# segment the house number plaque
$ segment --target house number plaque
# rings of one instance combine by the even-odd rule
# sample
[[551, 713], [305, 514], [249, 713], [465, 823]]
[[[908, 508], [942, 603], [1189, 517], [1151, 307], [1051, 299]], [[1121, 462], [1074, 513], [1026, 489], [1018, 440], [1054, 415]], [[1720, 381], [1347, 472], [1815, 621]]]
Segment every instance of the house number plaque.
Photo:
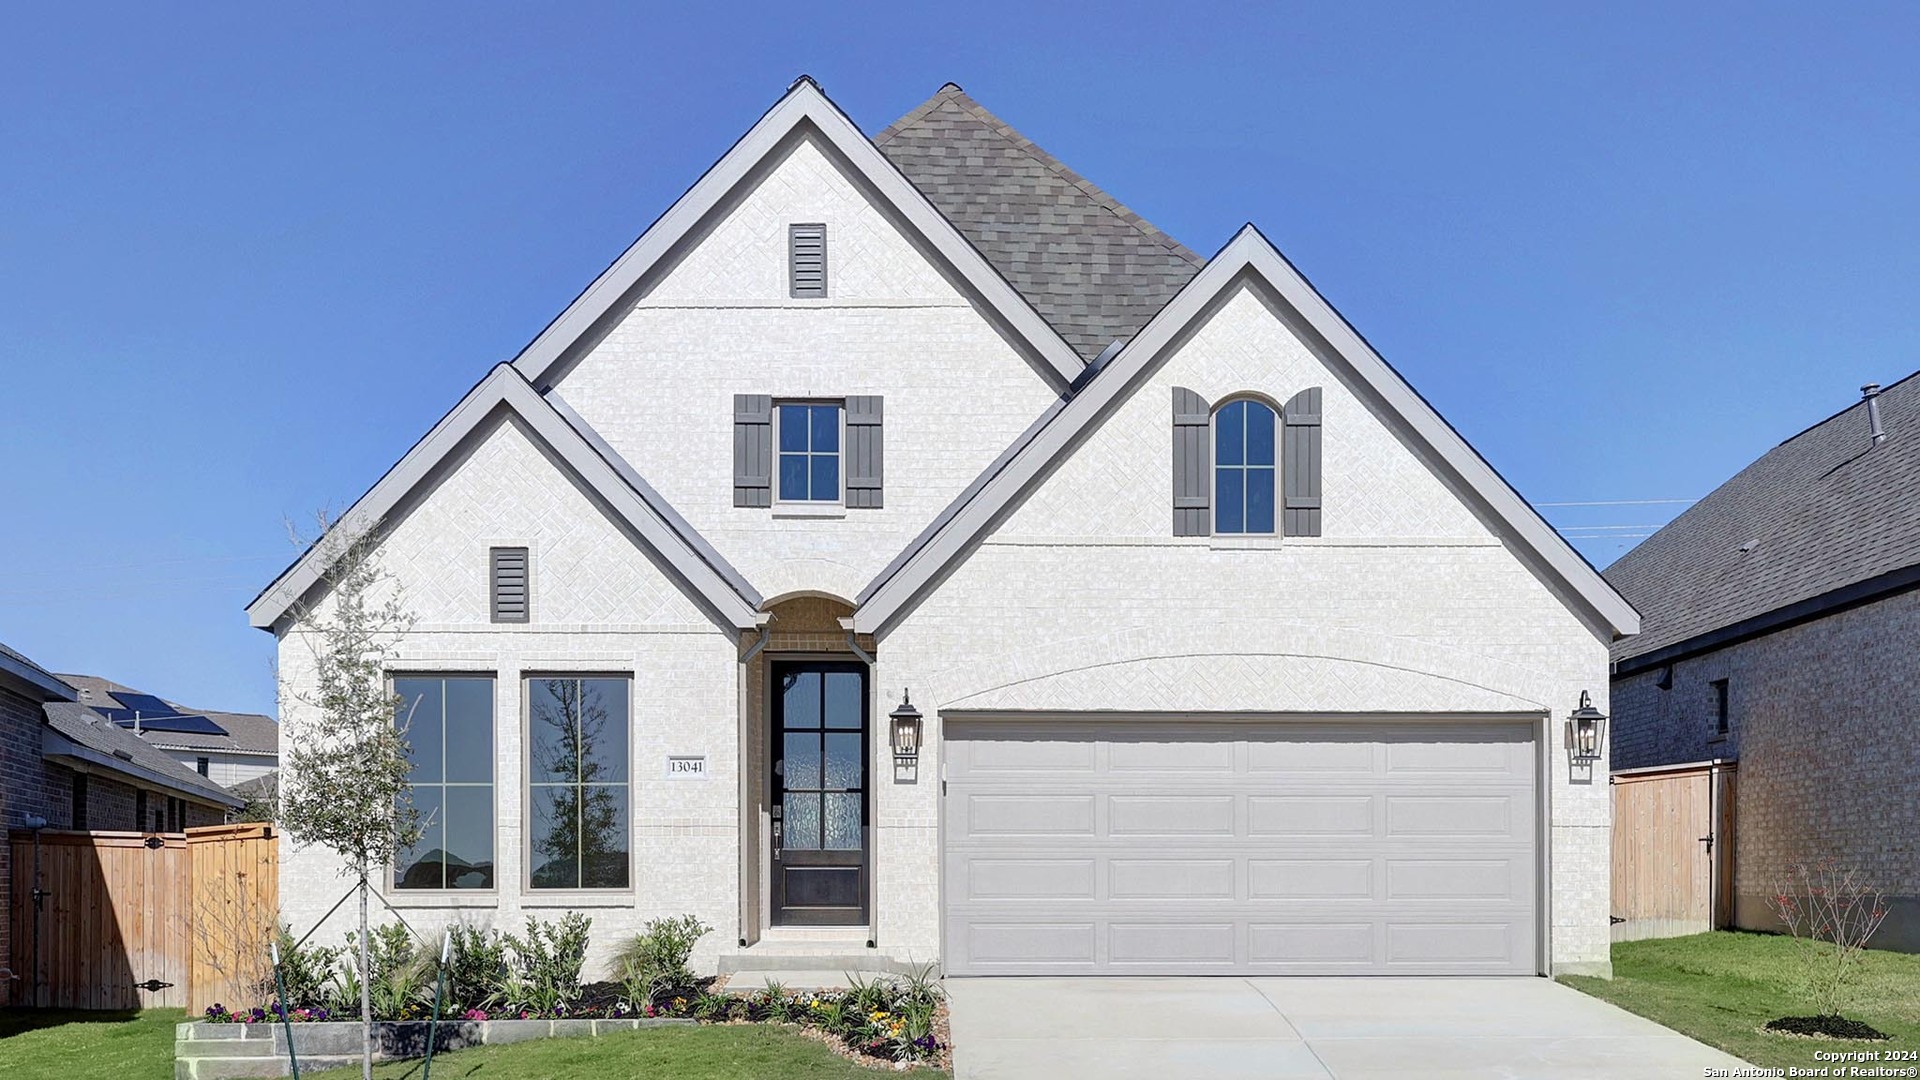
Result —
[[669, 755], [666, 760], [666, 775], [667, 779], [690, 780], [704, 780], [708, 777], [707, 762], [705, 755]]

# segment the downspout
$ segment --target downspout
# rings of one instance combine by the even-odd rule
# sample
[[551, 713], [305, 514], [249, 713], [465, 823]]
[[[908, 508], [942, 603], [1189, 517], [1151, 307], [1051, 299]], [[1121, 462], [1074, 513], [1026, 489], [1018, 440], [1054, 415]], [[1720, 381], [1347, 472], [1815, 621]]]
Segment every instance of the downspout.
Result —
[[845, 646], [860, 659], [871, 667], [876, 663], [875, 658], [857, 644], [854, 627], [854, 620], [850, 617], [844, 617], [836, 620], [845, 632]]

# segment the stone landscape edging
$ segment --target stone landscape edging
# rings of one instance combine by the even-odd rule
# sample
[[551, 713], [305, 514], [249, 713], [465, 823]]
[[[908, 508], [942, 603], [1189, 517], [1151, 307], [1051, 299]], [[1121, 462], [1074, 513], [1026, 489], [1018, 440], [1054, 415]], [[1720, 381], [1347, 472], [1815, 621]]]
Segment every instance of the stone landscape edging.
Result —
[[[192, 1021], [176, 1025], [175, 1080], [238, 1080], [242, 1078], [291, 1076], [287, 1034], [290, 1029], [302, 1072], [355, 1064], [361, 1057], [362, 1026], [358, 1021], [232, 1024]], [[695, 1020], [676, 1018], [629, 1019], [441, 1020], [434, 1037], [435, 1054], [484, 1045], [513, 1043], [542, 1038], [594, 1036], [653, 1027], [693, 1025]], [[425, 1055], [428, 1021], [374, 1022], [375, 1061], [417, 1058]]]

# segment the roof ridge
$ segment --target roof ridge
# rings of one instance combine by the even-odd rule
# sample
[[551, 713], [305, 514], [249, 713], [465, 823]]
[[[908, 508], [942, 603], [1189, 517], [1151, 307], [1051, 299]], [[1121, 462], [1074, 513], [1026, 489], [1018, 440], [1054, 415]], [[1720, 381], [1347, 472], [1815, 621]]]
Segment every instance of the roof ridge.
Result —
[[1149, 239], [1196, 268], [1203, 266], [1207, 261], [1176, 239], [1146, 220], [1128, 206], [1072, 169], [971, 97], [957, 83], [947, 82], [931, 97], [890, 125], [874, 138], [876, 146], [890, 140], [943, 104], [952, 102], [1001, 136], [1036, 162], [1077, 188]]
[[[1864, 405], [1865, 397], [1854, 400], [1822, 419], [1818, 420], [1799, 431], [1782, 439], [1773, 449], [1778, 448], [1796, 440]], [[1902, 386], [1906, 383], [1920, 377], [1920, 368], [1880, 387], [1880, 393], [1884, 395]]]

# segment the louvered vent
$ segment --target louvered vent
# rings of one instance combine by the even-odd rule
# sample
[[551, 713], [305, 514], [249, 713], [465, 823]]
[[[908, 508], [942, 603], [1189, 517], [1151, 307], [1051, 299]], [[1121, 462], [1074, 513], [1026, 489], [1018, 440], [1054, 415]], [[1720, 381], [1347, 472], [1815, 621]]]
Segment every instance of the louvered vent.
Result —
[[791, 224], [789, 228], [790, 250], [790, 296], [796, 298], [818, 298], [827, 296], [826, 227], [823, 223]]
[[524, 623], [529, 621], [528, 548], [491, 548], [491, 621], [498, 623]]

